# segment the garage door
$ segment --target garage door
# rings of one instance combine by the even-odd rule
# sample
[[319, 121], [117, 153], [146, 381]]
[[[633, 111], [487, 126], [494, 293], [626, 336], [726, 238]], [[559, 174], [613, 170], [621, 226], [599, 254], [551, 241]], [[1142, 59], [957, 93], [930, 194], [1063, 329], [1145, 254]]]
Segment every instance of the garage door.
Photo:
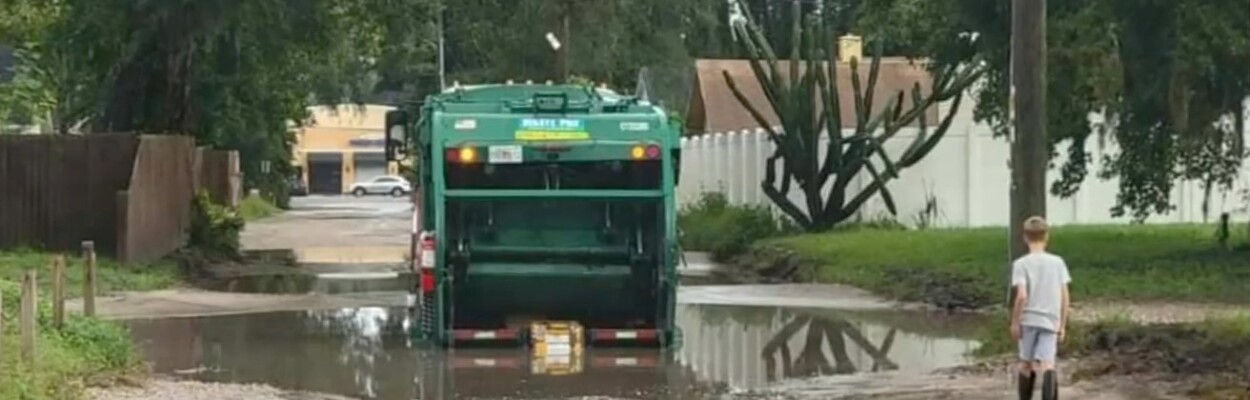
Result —
[[355, 182], [367, 182], [377, 177], [387, 175], [387, 165], [384, 153], [354, 153]]
[[339, 194], [343, 193], [342, 177], [342, 154], [338, 153], [310, 153], [308, 156], [308, 168], [309, 192], [315, 194]]

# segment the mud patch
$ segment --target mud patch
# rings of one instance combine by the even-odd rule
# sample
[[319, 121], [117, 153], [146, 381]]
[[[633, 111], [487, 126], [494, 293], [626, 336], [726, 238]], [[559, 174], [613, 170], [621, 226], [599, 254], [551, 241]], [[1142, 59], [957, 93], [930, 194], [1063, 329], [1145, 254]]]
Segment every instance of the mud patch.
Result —
[[733, 258], [726, 266], [715, 271], [714, 274], [723, 281], [737, 283], [798, 283], [810, 281], [810, 273], [812, 264], [793, 251], [779, 247], [769, 246], [753, 246], [751, 250], [744, 254]]
[[[994, 304], [996, 294], [991, 289], [1001, 287], [989, 278], [973, 277], [945, 272], [938, 268], [918, 267], [912, 268], [893, 268], [882, 271], [886, 286], [872, 289], [877, 293], [892, 300], [921, 303], [947, 310], [977, 310]], [[724, 268], [718, 270], [717, 276], [723, 281], [738, 283], [792, 283], [813, 282], [817, 265], [792, 250], [774, 246], [755, 246], [751, 251], [734, 259]]]
[[1250, 332], [1237, 330], [1238, 319], [1198, 324], [1149, 325], [1099, 324], [1091, 327], [1084, 340], [1084, 351], [1099, 361], [1080, 371], [1080, 376], [1087, 377], [1162, 374], [1171, 379], [1182, 381], [1185, 394], [1206, 399], [1250, 399], [1250, 336]]

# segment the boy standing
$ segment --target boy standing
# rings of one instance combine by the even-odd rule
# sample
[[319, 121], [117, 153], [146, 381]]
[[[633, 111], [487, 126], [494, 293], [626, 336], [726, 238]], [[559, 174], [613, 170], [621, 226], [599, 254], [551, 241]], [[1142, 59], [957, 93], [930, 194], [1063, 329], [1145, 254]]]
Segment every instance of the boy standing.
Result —
[[1042, 374], [1042, 400], [1058, 400], [1058, 388], [1054, 370], [1058, 343], [1064, 339], [1069, 307], [1068, 285], [1071, 279], [1066, 264], [1062, 258], [1046, 251], [1049, 236], [1047, 222], [1041, 217], [1035, 216], [1027, 219], [1023, 225], [1023, 235], [1030, 252], [1013, 262], [1012, 283], [1016, 293], [1013, 303], [1012, 317], [1010, 329], [1013, 341], [1018, 342], [1020, 362], [1018, 381], [1019, 399], [1031, 400], [1037, 375]]

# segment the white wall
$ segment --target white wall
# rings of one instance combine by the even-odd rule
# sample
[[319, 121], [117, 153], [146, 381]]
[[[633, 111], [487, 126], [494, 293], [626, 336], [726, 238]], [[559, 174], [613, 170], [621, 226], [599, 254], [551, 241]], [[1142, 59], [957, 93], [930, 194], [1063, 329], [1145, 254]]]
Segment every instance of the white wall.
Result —
[[[936, 225], [951, 227], [1005, 226], [1009, 217], [1009, 144], [1005, 138], [994, 139], [990, 126], [973, 121], [970, 101], [965, 95], [965, 101], [958, 111], [947, 136], [917, 165], [901, 171], [900, 177], [887, 184], [898, 207], [899, 222], [912, 224], [930, 193], [936, 197], [941, 214]], [[723, 191], [733, 203], [771, 204], [759, 188], [764, 172], [764, 162], [774, 147], [762, 130], [701, 135], [682, 139], [682, 174], [678, 192], [679, 203], [685, 204], [696, 200], [703, 191]], [[1085, 147], [1093, 156], [1088, 175], [1079, 192], [1067, 199], [1051, 196], [1047, 203], [1049, 220], [1056, 224], [1128, 223], [1129, 217], [1113, 218], [1109, 209], [1115, 204], [1119, 186], [1116, 180], [1100, 180], [1096, 175], [1102, 168], [1101, 155], [1116, 151], [1114, 143], [1103, 143], [1094, 134]], [[1150, 217], [1147, 222], [1202, 222], [1203, 187], [1197, 182], [1183, 181], [1174, 186], [1172, 197], [1176, 209], [1169, 214]], [[1249, 186], [1244, 172], [1232, 190], [1227, 193], [1216, 191], [1212, 194], [1209, 217], [1213, 222], [1223, 211], [1234, 211], [1241, 206], [1240, 191]], [[908, 128], [886, 143], [887, 152], [896, 157], [915, 139], [916, 130]], [[867, 220], [889, 215], [878, 195], [860, 210], [859, 217]], [[1058, 179], [1060, 166], [1066, 155], [1062, 146], [1048, 176], [1051, 181]], [[804, 201], [796, 185], [792, 185], [790, 199], [803, 209]], [[860, 175], [849, 188], [859, 188], [871, 181]], [[948, 104], [939, 104], [940, 115], [945, 115]], [[1243, 172], [1250, 168], [1250, 163], [1243, 163]]]

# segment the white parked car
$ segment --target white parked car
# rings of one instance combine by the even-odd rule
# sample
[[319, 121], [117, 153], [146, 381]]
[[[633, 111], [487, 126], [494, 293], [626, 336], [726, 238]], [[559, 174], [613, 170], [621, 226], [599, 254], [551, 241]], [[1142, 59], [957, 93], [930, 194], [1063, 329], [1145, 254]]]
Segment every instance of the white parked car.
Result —
[[401, 177], [393, 176], [380, 176], [365, 182], [358, 182], [352, 185], [349, 192], [358, 197], [370, 194], [389, 194], [393, 196], [403, 196], [411, 191], [411, 185], [407, 180]]

